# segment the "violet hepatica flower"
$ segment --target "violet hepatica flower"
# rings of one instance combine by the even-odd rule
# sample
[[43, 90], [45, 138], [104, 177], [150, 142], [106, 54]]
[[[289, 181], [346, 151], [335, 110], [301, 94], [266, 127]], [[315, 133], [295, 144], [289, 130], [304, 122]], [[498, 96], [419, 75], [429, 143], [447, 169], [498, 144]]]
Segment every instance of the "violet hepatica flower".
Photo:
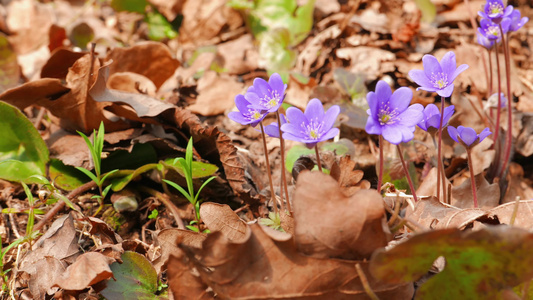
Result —
[[530, 18], [526, 17], [521, 18], [521, 14], [519, 10], [515, 9], [511, 14], [509, 17], [511, 21], [509, 29], [509, 31], [513, 31], [513, 32], [518, 30], [526, 24], [529, 20], [529, 19]]
[[481, 133], [477, 134], [475, 130], [469, 127], [459, 126], [456, 128], [452, 126], [448, 126], [447, 128], [450, 136], [453, 140], [461, 144], [467, 148], [473, 147], [484, 140], [488, 136], [492, 133], [487, 126]]
[[251, 103], [253, 107], [265, 112], [271, 113], [277, 111], [283, 102], [287, 85], [283, 83], [281, 76], [277, 73], [273, 73], [270, 77], [268, 82], [261, 78], [254, 79], [253, 85], [249, 87], [244, 96], [247, 101]]
[[375, 91], [367, 93], [367, 100], [370, 108], [367, 111], [368, 117], [365, 129], [367, 133], [372, 134], [382, 135], [384, 139], [393, 144], [397, 145], [403, 142], [407, 142], [413, 139], [415, 127], [423, 118], [423, 106], [419, 104], [409, 105], [412, 99], [413, 93], [408, 87], [402, 87], [398, 89], [393, 93], [389, 85], [384, 81], [378, 81]]
[[492, 40], [488, 39], [485, 35], [480, 32], [478, 27], [477, 38], [477, 43], [490, 50], [494, 46], [495, 42], [496, 41]]
[[308, 148], [312, 148], [319, 142], [327, 140], [332, 138], [339, 134], [339, 129], [333, 127], [335, 121], [340, 112], [340, 107], [336, 105], [331, 106], [325, 113], [321, 100], [314, 98], [308, 104], [304, 112], [297, 108], [293, 107], [287, 108], [286, 115], [288, 123], [283, 124], [281, 127], [283, 134], [283, 138], [286, 139], [305, 143]]
[[[264, 127], [264, 130], [267, 135], [271, 137], [278, 138], [280, 137], [278, 123], [277, 121], [276, 121]], [[280, 122], [283, 127], [283, 124], [287, 123], [287, 121], [284, 114], [280, 114]]]
[[[499, 25], [495, 23], [488, 19], [482, 19], [480, 22], [480, 26], [478, 29], [478, 33], [479, 33], [486, 37], [487, 39], [499, 42], [501, 38], [501, 34], [500, 30]], [[500, 24], [502, 27], [504, 33], [507, 33], [511, 24], [511, 19], [509, 18], [504, 18], [502, 22]]]
[[239, 111], [237, 112], [231, 112], [227, 115], [230, 119], [243, 125], [251, 125], [254, 127], [256, 126], [266, 117], [267, 113], [263, 113], [262, 111], [258, 109], [253, 107], [251, 103], [247, 101], [243, 95], [240, 94], [235, 97], [235, 102], [236, 106]]
[[[438, 130], [440, 126], [440, 122], [441, 116], [440, 112], [438, 108], [435, 104], [428, 104], [423, 111], [423, 117], [422, 121], [417, 124], [420, 128], [426, 131]], [[454, 105], [445, 108], [444, 112], [443, 121], [445, 127], [454, 112]]]
[[422, 57], [424, 70], [411, 70], [408, 75], [420, 86], [417, 90], [422, 89], [431, 92], [437, 92], [438, 95], [442, 97], [450, 97], [454, 88], [453, 82], [457, 76], [468, 68], [468, 65], [464, 64], [456, 68], [456, 62], [455, 53], [451, 52], [446, 53], [440, 62], [433, 56], [427, 54]]
[[513, 6], [510, 5], [506, 7], [502, 0], [488, 0], [484, 7], [483, 11], [479, 11], [478, 13], [482, 18], [489, 19], [498, 25], [504, 17], [509, 17], [513, 10]]

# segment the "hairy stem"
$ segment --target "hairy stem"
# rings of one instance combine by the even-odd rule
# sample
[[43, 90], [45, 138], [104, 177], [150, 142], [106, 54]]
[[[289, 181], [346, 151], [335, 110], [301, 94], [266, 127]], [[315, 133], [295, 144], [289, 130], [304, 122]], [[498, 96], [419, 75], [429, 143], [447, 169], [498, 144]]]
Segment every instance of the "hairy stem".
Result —
[[502, 166], [499, 176], [501, 179], [505, 176], [508, 163], [509, 163], [512, 145], [512, 104], [511, 106], [512, 98], [511, 91], [510, 68], [510, 55], [509, 51], [508, 38], [506, 40], [501, 24], [500, 25], [500, 30], [502, 37], [502, 42], [504, 50], [505, 62], [506, 72], [507, 94], [507, 101], [508, 121], [508, 125], [506, 138], [504, 155], [503, 159]]
[[473, 199], [474, 203], [474, 208], [478, 208], [477, 194], [476, 189], [475, 179], [472, 161], [471, 154], [471, 149], [467, 147], [468, 164], [470, 172], [471, 182]]
[[[495, 45], [496, 49], [496, 53], [495, 51], [496, 57], [497, 72], [498, 90], [498, 100], [497, 111], [496, 122], [494, 130], [494, 138], [495, 146], [498, 150], [500, 144], [498, 139], [499, 135], [500, 127], [501, 105], [501, 73], [500, 68], [499, 57], [497, 49], [497, 44]], [[499, 152], [497, 149], [497, 153]]]
[[[443, 169], [442, 160], [442, 132], [444, 125], [443, 123], [444, 119], [445, 97], [441, 97], [441, 110], [440, 123], [438, 131], [438, 145], [437, 152], [438, 159], [437, 157], [438, 163], [437, 161], [438, 166], [437, 179], [437, 193], [436, 195], [438, 200], [441, 201], [440, 195], [441, 181], [442, 167]], [[444, 183], [444, 178], [442, 178], [442, 182]], [[444, 190], [445, 188], [443, 186], [443, 193], [444, 195]], [[446, 199], [445, 195], [442, 199]]]
[[264, 153], [266, 162], [267, 172], [269, 180], [269, 183], [271, 191], [271, 200], [273, 201], [274, 211], [277, 215], [278, 214], [278, 210], [274, 187], [273, 188], [273, 183], [271, 174], [271, 170], [270, 165], [268, 153], [266, 142], [266, 138], [264, 130], [263, 122], [261, 120], [260, 125], [260, 126], [263, 142]]
[[317, 159], [317, 165], [320, 172], [322, 172], [322, 167], [319, 154], [318, 145], [317, 143], [315, 146], [315, 151]]
[[285, 162], [285, 145], [281, 129], [281, 123], [280, 114], [278, 110], [277, 113], [276, 111], [280, 138], [280, 143], [281, 165], [281, 176], [285, 193], [285, 196], [287, 204], [287, 209], [290, 215], [291, 214], [292, 214], [291, 204], [290, 203], [288, 190], [286, 177]]
[[381, 187], [383, 183], [382, 181], [383, 179], [384, 163], [383, 160], [384, 155], [383, 154], [383, 149], [384, 143], [382, 135], [379, 135], [379, 163], [378, 178], [377, 189], [381, 194]]
[[403, 154], [400, 145], [397, 145], [397, 148], [400, 159], [405, 173], [408, 181], [409, 186], [415, 202], [419, 201], [417, 199], [417, 198], [414, 186], [406, 163], [403, 157]]

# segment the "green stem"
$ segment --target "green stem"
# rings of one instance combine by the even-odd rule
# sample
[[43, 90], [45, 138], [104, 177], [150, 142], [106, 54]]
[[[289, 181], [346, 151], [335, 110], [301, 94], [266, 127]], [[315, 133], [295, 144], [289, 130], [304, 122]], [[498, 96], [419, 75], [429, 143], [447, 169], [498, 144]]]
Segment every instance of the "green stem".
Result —
[[411, 192], [416, 203], [418, 201], [415, 190], [408, 168], [404, 159], [403, 156], [400, 146], [401, 145], [397, 145], [398, 154], [399, 154], [402, 165], [408, 181], [409, 186], [411, 190]]
[[266, 138], [264, 130], [263, 122], [261, 120], [260, 125], [260, 126], [263, 142], [263, 146], [266, 163], [268, 177], [269, 179], [269, 183], [271, 191], [271, 200], [273, 201], [274, 211], [277, 215], [278, 214], [278, 210], [277, 203], [275, 196], [275, 192], [271, 175], [271, 171], [269, 159], [267, 146], [266, 143]]

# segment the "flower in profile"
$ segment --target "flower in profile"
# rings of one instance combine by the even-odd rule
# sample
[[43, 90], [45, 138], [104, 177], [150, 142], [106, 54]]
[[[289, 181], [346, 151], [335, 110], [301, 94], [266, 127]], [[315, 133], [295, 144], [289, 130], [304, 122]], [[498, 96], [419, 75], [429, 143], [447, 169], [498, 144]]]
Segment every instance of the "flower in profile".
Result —
[[506, 7], [502, 0], [488, 0], [484, 7], [483, 11], [479, 11], [478, 13], [482, 18], [489, 19], [493, 22], [497, 24], [501, 22], [504, 17], [509, 17], [513, 10], [513, 6], [510, 5]]
[[255, 127], [266, 117], [267, 113], [263, 113], [262, 111], [258, 109], [253, 107], [250, 102], [247, 101], [243, 95], [240, 94], [235, 97], [235, 102], [236, 106], [239, 111], [237, 112], [231, 112], [227, 115], [230, 119], [243, 125], [247, 125], [249, 124]]
[[413, 139], [415, 127], [423, 118], [423, 107], [419, 104], [409, 105], [412, 99], [413, 93], [408, 87], [401, 87], [393, 93], [389, 85], [384, 81], [379, 80], [377, 84], [375, 91], [367, 93], [367, 100], [370, 108], [367, 111], [368, 117], [365, 129], [367, 133], [372, 134], [382, 135], [384, 139], [393, 144], [397, 145], [403, 142], [407, 142]]
[[468, 68], [468, 65], [464, 64], [456, 68], [456, 61], [455, 54], [451, 51], [446, 53], [440, 62], [433, 56], [427, 54], [422, 57], [424, 70], [411, 70], [408, 75], [420, 86], [417, 90], [422, 89], [431, 92], [437, 92], [438, 95], [442, 97], [450, 97], [454, 88], [453, 82], [457, 76]]
[[450, 136], [453, 140], [461, 144], [466, 148], [470, 148], [476, 145], [484, 140], [488, 136], [492, 133], [487, 126], [481, 133], [477, 134], [475, 130], [469, 127], [459, 126], [456, 128], [452, 126], [448, 126], [447, 128]]
[[[439, 129], [440, 125], [441, 114], [438, 108], [435, 104], [428, 104], [423, 111], [423, 117], [422, 121], [417, 124], [419, 127], [425, 131], [431, 132], [431, 131], [435, 132]], [[449, 120], [455, 111], [454, 110], [454, 105], [445, 108], [444, 112], [443, 121], [445, 127]]]
[[478, 27], [477, 38], [477, 43], [490, 50], [494, 46], [495, 42], [496, 41], [492, 40], [488, 39], [485, 35], [480, 32]]
[[283, 102], [287, 85], [283, 83], [281, 76], [277, 73], [273, 73], [270, 77], [268, 82], [261, 78], [254, 79], [253, 85], [249, 87], [244, 96], [249, 103], [255, 108], [263, 112], [267, 112], [269, 113], [277, 111]]
[[[279, 129], [277, 120], [268, 125], [264, 127], [264, 130], [267, 135], [271, 137], [278, 138], [280, 137]], [[280, 114], [280, 121], [281, 125], [282, 125], [288, 122], [287, 121], [284, 114]]]
[[332, 138], [339, 134], [339, 129], [333, 127], [335, 121], [340, 112], [340, 107], [336, 105], [331, 106], [325, 113], [321, 100], [314, 98], [308, 104], [304, 112], [297, 108], [293, 107], [287, 108], [286, 115], [288, 123], [283, 124], [281, 127], [283, 134], [283, 138], [286, 139], [305, 143], [308, 148], [312, 148], [319, 142], [327, 140]]
[[519, 10], [515, 9], [511, 14], [509, 17], [511, 21], [509, 29], [509, 31], [513, 31], [513, 32], [518, 30], [526, 24], [529, 20], [529, 19], [530, 18], [526, 17], [521, 18], [521, 14]]
[[[488, 98], [487, 103], [487, 107], [492, 107], [497, 108], [498, 106], [498, 93], [494, 93]], [[507, 105], [507, 99], [504, 94], [505, 93], [500, 93], [500, 108], [505, 108]]]
[[499, 25], [493, 22], [489, 19], [482, 19], [480, 22], [480, 27], [478, 28], [478, 32], [490, 40], [499, 42], [501, 39], [500, 24], [504, 33], [507, 33], [511, 24], [511, 19], [509, 18], [505, 18]]

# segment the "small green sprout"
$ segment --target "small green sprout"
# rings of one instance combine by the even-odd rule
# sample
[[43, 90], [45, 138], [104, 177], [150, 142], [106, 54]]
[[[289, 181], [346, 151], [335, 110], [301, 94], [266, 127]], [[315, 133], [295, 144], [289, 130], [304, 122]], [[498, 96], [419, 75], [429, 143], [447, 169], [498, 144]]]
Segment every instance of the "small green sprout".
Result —
[[157, 218], [159, 213], [157, 209], [154, 209], [154, 211], [153, 209], [148, 217], [148, 219], [155, 219]]
[[93, 142], [91, 142], [87, 136], [83, 132], [77, 131], [84, 139], [89, 149], [94, 166], [95, 174], [88, 170], [82, 167], [75, 167], [82, 172], [95, 182], [99, 189], [100, 195], [96, 195], [92, 197], [97, 199], [100, 205], [100, 206], [94, 215], [98, 214], [103, 207], [103, 201], [111, 188], [111, 185], [109, 185], [105, 188], [102, 187], [107, 177], [119, 170], [116, 169], [111, 171], [105, 174], [106, 175], [101, 174], [101, 160], [104, 141], [104, 137], [105, 131], [103, 122], [101, 122], [98, 131], [93, 131]]
[[[216, 177], [214, 176], [211, 177], [204, 182], [196, 194], [194, 193], [193, 180], [192, 168], [193, 162], [193, 141], [192, 136], [189, 141], [186, 149], [185, 158], [181, 157], [174, 159], [174, 165], [178, 162], [181, 164], [185, 177], [187, 183], [188, 191], [187, 191], [180, 186], [173, 182], [168, 180], [162, 180], [166, 183], [178, 190], [183, 196], [187, 198], [190, 203], [194, 206], [195, 210], [195, 224], [199, 225], [200, 216], [199, 212], [200, 206], [200, 202], [202, 202], [198, 200], [200, 193], [205, 186]], [[193, 227], [192, 225], [189, 225], [188, 228]]]
[[260, 225], [266, 226], [279, 231], [284, 232], [285, 232], [283, 228], [281, 226], [281, 220], [280, 215], [273, 212], [269, 212], [268, 217], [269, 218], [260, 218], [258, 222], [259, 222]]

